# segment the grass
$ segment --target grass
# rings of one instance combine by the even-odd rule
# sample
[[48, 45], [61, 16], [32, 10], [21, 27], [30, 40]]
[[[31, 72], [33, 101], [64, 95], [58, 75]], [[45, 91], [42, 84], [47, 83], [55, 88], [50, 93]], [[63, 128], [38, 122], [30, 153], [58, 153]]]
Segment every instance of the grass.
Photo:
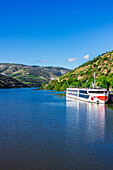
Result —
[[37, 79], [47, 79], [41, 76], [37, 77], [33, 75], [25, 75], [25, 77], [27, 77]]
[[35, 77], [31, 75], [30, 76], [26, 75], [25, 74], [26, 77], [30, 78], [39, 79], [43, 79], [39, 77]]
[[20, 70], [15, 72], [9, 75], [12, 76], [14, 77], [16, 74], [24, 74], [25, 72], [24, 73], [23, 69]]
[[33, 84], [31, 82], [27, 82], [23, 81], [22, 83], [25, 84]]

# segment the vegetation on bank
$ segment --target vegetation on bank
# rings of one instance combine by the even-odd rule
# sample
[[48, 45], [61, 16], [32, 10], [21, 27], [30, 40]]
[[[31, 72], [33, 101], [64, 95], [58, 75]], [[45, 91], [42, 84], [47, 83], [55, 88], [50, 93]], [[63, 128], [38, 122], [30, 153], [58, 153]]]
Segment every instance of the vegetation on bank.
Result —
[[22, 83], [15, 79], [8, 76], [5, 76], [0, 74], [0, 88], [11, 88], [24, 87], [28, 87], [28, 86]]
[[31, 66], [19, 64], [7, 63], [0, 63], [0, 73], [3, 75], [5, 75], [16, 79], [21, 82], [21, 83], [26, 84], [32, 87], [33, 86], [40, 87], [43, 82], [47, 83], [49, 82], [51, 78], [55, 77], [55, 78], [64, 74], [70, 71], [71, 70], [61, 67], [51, 67], [35, 66]]
[[98, 87], [110, 89], [113, 89], [113, 51], [109, 51], [111, 52], [107, 52], [98, 56], [92, 60], [85, 63], [80, 66], [61, 76], [56, 80], [53, 80], [48, 83], [49, 84], [43, 83], [42, 82], [41, 89], [44, 89], [60, 91], [65, 91], [67, 87], [83, 87], [87, 88], [92, 87], [92, 82], [94, 82], [94, 71], [96, 74], [96, 86]]

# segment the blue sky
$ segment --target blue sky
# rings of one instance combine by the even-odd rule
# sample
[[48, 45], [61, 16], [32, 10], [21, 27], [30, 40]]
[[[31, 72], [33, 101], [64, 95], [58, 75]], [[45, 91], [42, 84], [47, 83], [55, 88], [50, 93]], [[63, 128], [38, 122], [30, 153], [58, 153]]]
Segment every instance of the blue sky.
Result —
[[81, 0], [29, 0], [1, 0], [0, 3], [0, 62], [9, 62], [26, 64], [30, 65], [59, 66], [67, 67], [72, 69], [106, 51], [113, 50], [113, 1], [111, 0], [97, 0], [93, 1], [85, 0], [87, 1]]

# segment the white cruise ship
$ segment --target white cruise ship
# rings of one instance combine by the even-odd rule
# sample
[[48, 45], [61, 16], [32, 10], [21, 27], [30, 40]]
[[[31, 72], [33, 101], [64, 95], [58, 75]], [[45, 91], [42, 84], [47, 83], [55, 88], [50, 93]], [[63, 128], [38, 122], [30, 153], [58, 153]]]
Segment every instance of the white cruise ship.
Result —
[[88, 102], [99, 103], [105, 104], [107, 102], [108, 98], [108, 94], [107, 89], [90, 88], [87, 89], [85, 88], [67, 88], [66, 91], [66, 96], [69, 97], [77, 99]]

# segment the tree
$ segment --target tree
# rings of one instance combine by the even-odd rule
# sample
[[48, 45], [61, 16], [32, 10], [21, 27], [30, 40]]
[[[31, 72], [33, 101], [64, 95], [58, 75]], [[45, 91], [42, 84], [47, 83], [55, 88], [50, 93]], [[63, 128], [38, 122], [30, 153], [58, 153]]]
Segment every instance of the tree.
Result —
[[105, 89], [109, 90], [110, 83], [105, 79], [103, 79], [100, 84], [101, 89], [102, 88], [107, 88]]
[[113, 89], [113, 79], [110, 83], [111, 88]]

